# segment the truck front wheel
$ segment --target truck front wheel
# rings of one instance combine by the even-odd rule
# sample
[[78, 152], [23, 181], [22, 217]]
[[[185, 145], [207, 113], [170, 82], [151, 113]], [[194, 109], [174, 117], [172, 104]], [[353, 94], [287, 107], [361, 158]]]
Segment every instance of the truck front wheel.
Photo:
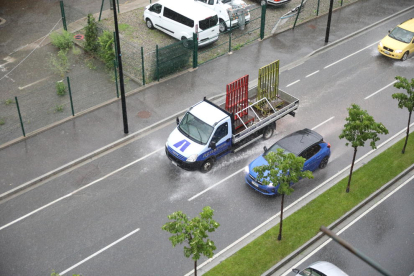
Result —
[[263, 137], [265, 141], [266, 140], [270, 138], [270, 136], [271, 138], [274, 132], [274, 128], [271, 124], [271, 126], [266, 127], [263, 133]]
[[200, 169], [200, 170], [202, 173], [206, 173], [210, 171], [212, 168], [214, 163], [213, 159], [209, 159], [205, 161], [202, 165]]

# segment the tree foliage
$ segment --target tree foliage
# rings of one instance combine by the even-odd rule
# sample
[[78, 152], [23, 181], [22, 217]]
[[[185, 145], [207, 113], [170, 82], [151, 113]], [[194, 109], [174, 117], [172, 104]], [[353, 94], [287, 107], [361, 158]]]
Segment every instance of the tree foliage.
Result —
[[302, 157], [298, 157], [292, 153], [285, 154], [283, 149], [278, 148], [276, 152], [270, 152], [264, 157], [269, 164], [258, 166], [252, 169], [258, 174], [257, 178], [265, 185], [272, 185], [278, 187], [277, 192], [282, 196], [281, 207], [280, 226], [278, 240], [281, 240], [282, 234], [283, 208], [284, 195], [290, 195], [294, 191], [290, 184], [297, 182], [302, 178], [313, 178], [313, 175], [311, 171], [303, 171], [304, 164], [306, 160]]
[[161, 229], [173, 234], [169, 239], [174, 247], [178, 244], [187, 243], [184, 247], [184, 254], [187, 258], [191, 256], [195, 263], [195, 274], [196, 272], [196, 261], [203, 255], [210, 258], [215, 254], [213, 252], [216, 248], [215, 243], [208, 238], [208, 232], [213, 232], [221, 225], [212, 219], [214, 212], [212, 208], [207, 205], [200, 214], [200, 216], [190, 219], [187, 215], [180, 211], [175, 212], [167, 217], [172, 220], [163, 225]]
[[115, 58], [114, 39], [113, 34], [110, 32], [105, 30], [101, 36], [98, 39], [100, 46], [100, 56], [103, 60], [106, 65], [106, 67], [110, 69], [114, 66], [113, 62]]
[[362, 110], [358, 105], [352, 104], [350, 108], [348, 108], [349, 115], [346, 119], [347, 123], [345, 124], [341, 134], [339, 136], [340, 140], [344, 138], [349, 142], [345, 142], [347, 147], [350, 143], [354, 149], [354, 153], [349, 177], [347, 189], [346, 191], [349, 192], [350, 183], [357, 150], [358, 147], [363, 147], [366, 141], [370, 140], [370, 145], [372, 149], [376, 149], [376, 142], [380, 140], [379, 134], [388, 134], [388, 130], [386, 128], [382, 123], [378, 123], [370, 116], [366, 110]]
[[398, 80], [393, 86], [399, 89], [405, 89], [407, 93], [408, 94], [402, 93], [396, 93], [392, 94], [392, 98], [398, 100], [398, 107], [402, 109], [406, 107], [409, 113], [407, 129], [406, 136], [405, 144], [404, 144], [402, 152], [404, 154], [408, 139], [409, 135], [410, 120], [414, 107], [414, 78], [412, 78], [410, 83], [405, 77], [397, 76], [394, 78]]
[[52, 44], [57, 47], [61, 50], [65, 50], [71, 48], [73, 44], [73, 41], [72, 34], [65, 30], [61, 30], [63, 31], [61, 33], [57, 32], [52, 32], [54, 33], [50, 34], [50, 39]]
[[98, 35], [98, 30], [97, 25], [95, 19], [92, 14], [88, 14], [88, 23], [86, 27], [85, 38], [85, 50], [89, 52], [96, 53], [97, 53], [99, 48]]

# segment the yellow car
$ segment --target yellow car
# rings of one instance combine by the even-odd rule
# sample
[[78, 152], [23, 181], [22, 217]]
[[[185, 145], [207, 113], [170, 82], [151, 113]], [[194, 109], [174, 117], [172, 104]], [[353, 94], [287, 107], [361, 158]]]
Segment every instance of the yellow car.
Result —
[[390, 30], [388, 35], [382, 39], [378, 45], [378, 51], [382, 54], [388, 57], [395, 59], [399, 59], [403, 61], [407, 59], [410, 54], [414, 52], [414, 18], [413, 18], [406, 21], [399, 25], [391, 31]]

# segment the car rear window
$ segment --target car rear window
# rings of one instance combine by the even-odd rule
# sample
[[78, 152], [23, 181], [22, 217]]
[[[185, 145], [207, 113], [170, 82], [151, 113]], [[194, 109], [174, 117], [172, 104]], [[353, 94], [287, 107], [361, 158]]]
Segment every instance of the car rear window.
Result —
[[217, 25], [218, 21], [218, 16], [216, 15], [199, 21], [199, 27], [201, 30], [205, 30]]

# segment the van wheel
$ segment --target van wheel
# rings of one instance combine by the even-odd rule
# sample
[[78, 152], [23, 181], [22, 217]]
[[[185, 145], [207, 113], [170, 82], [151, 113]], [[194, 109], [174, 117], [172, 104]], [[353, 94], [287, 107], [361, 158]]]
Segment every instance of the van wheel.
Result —
[[222, 19], [220, 19], [219, 27], [219, 31], [222, 33], [226, 32], [227, 28], [227, 26], [224, 20]]
[[402, 61], [403, 61], [407, 60], [409, 53], [407, 50], [402, 57], [401, 60]]
[[189, 48], [189, 42], [187, 38], [186, 37], [182, 37], [181, 39], [182, 43], [185, 48]]
[[152, 21], [150, 19], [146, 19], [146, 24], [149, 29], [154, 29], [154, 27]]
[[213, 159], [209, 159], [205, 161], [202, 165], [200, 169], [200, 170], [202, 173], [206, 173], [210, 171], [212, 168], [214, 163]]
[[274, 128], [271, 124], [271, 126], [266, 127], [263, 133], [263, 137], [265, 141], [266, 140], [272, 137], [272, 136], [274, 132]]

